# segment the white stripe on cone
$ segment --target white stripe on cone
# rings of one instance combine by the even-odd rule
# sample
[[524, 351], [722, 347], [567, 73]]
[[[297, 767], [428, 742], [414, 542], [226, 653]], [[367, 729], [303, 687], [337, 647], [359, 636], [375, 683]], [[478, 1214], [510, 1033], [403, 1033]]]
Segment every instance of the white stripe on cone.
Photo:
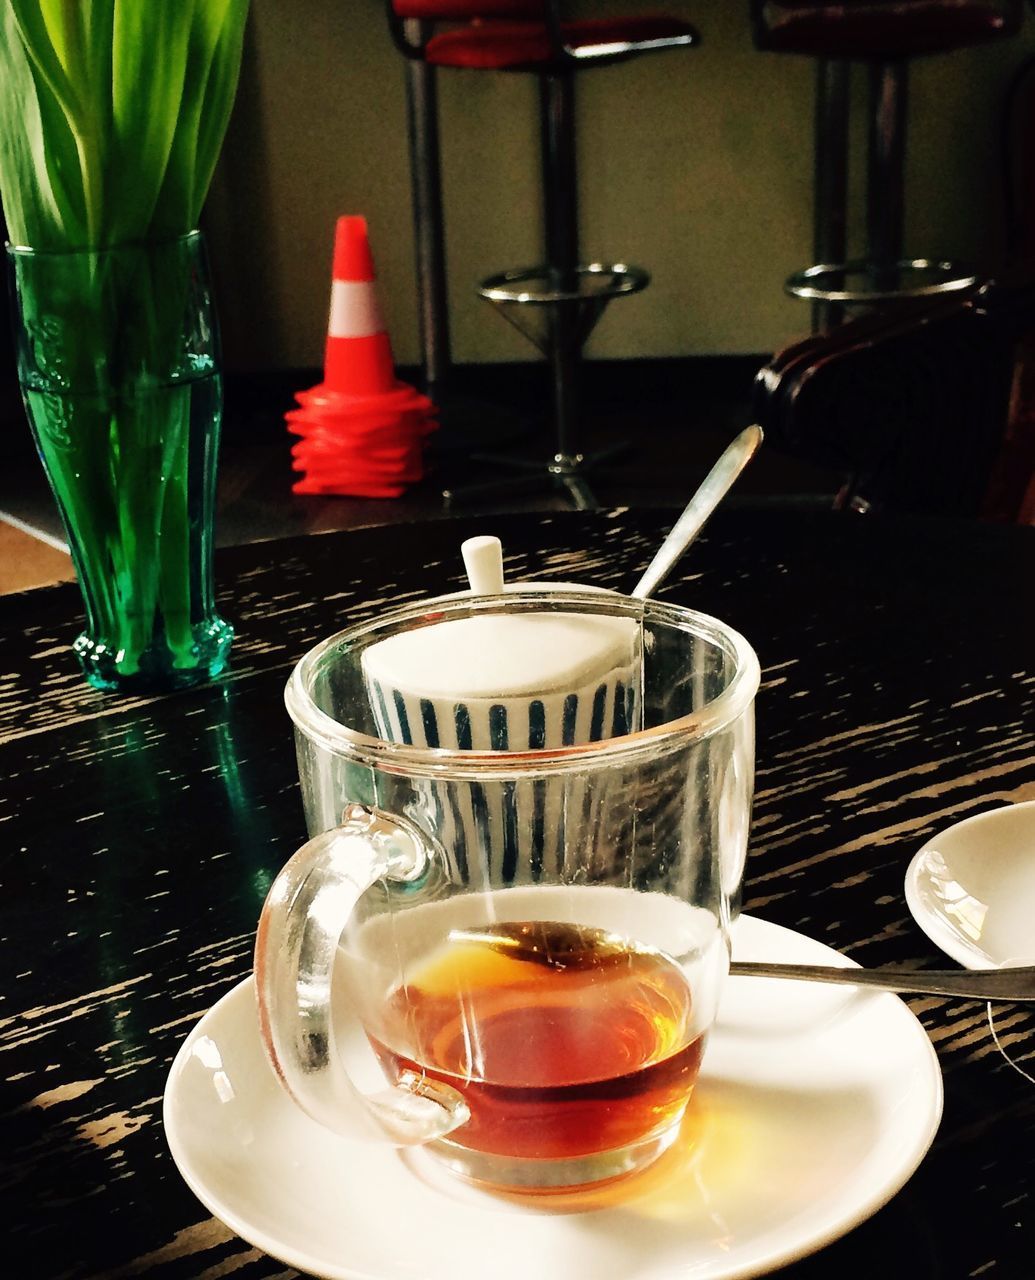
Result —
[[373, 336], [385, 332], [385, 325], [381, 312], [375, 283], [334, 280], [332, 284], [328, 336], [334, 338], [357, 338]]

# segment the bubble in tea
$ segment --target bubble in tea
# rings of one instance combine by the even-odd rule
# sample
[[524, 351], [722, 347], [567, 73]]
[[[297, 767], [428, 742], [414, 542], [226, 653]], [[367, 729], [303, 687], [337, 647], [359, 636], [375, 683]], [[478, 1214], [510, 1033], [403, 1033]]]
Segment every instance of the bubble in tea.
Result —
[[627, 1146], [669, 1129], [679, 1120], [699, 1071], [705, 1037], [694, 1031], [691, 990], [682, 968], [666, 955], [595, 928], [550, 921], [517, 921], [458, 930], [411, 966], [407, 981], [389, 992], [372, 1042], [389, 1079], [412, 1070], [446, 1083], [464, 1096], [472, 1118], [450, 1136], [450, 1142], [479, 1151], [515, 1158], [570, 1159]]

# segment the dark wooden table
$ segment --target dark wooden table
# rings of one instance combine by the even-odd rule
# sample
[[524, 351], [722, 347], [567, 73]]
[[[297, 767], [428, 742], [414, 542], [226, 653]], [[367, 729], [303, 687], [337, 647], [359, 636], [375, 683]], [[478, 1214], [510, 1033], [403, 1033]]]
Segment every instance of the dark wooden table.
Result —
[[[673, 517], [671, 512], [541, 513], [391, 526], [234, 548], [217, 561], [222, 607], [239, 628], [232, 668], [217, 684], [172, 697], [116, 699], [85, 687], [67, 648], [78, 630], [78, 592], [70, 585], [0, 599], [0, 1043], [5, 1257], [20, 1277], [294, 1275], [211, 1219], [182, 1182], [162, 1140], [161, 1101], [168, 1065], [191, 1024], [250, 970], [254, 926], [270, 879], [305, 835], [282, 687], [293, 663], [314, 640], [394, 602], [461, 586], [460, 539], [482, 531], [503, 537], [509, 578], [556, 577], [630, 589]], [[720, 513], [662, 595], [722, 616], [750, 637], [761, 657], [757, 790], [745, 909], [823, 940], [865, 964], [949, 965], [908, 916], [902, 878], [911, 855], [930, 834], [964, 816], [1035, 793], [1035, 530], [742, 509]], [[787, 1277], [1031, 1278], [1035, 1271], [1035, 1089], [994, 1048], [982, 1004], [928, 998], [909, 1000], [935, 1043], [946, 1078], [946, 1108], [939, 1136], [917, 1173], [887, 1207], [849, 1236], [787, 1271]], [[1035, 1014], [1017, 1008], [999, 1015], [998, 1030], [1018, 1061], [1035, 1059]]]

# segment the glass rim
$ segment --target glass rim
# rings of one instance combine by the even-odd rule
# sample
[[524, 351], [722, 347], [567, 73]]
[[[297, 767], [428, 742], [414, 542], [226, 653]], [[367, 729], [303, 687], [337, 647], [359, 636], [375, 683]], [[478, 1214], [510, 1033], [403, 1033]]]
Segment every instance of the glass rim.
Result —
[[5, 253], [12, 259], [31, 257], [40, 258], [62, 258], [87, 255], [98, 256], [114, 253], [152, 249], [158, 247], [185, 244], [195, 240], [204, 240], [204, 234], [199, 227], [177, 235], [169, 235], [154, 239], [138, 239], [122, 241], [115, 244], [91, 247], [35, 248], [31, 246], [16, 244], [7, 239], [4, 243]]
[[663, 724], [575, 746], [509, 751], [486, 751], [423, 747], [380, 739], [343, 724], [319, 708], [309, 690], [309, 678], [321, 659], [333, 648], [365, 637], [394, 623], [403, 623], [445, 611], [463, 616], [490, 615], [499, 611], [500, 595], [478, 596], [464, 592], [423, 599], [351, 625], [310, 648], [295, 665], [284, 689], [285, 706], [298, 732], [330, 753], [395, 774], [429, 777], [445, 775], [457, 778], [512, 777], [532, 771], [554, 773], [635, 761], [708, 738], [737, 721], [752, 704], [760, 683], [760, 665], [754, 649], [741, 633], [716, 617], [673, 603], [638, 598], [589, 586], [578, 589], [541, 584], [508, 584], [505, 594], [508, 607], [526, 613], [549, 599], [551, 611], [560, 611], [564, 605], [583, 606], [581, 611], [666, 623], [685, 631], [690, 629], [734, 657], [735, 670], [723, 691], [694, 712]]

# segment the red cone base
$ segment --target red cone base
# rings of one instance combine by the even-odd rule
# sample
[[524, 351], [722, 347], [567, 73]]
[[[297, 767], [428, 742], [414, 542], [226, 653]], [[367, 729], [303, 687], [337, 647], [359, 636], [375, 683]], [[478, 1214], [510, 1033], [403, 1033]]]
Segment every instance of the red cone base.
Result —
[[396, 382], [393, 392], [365, 397], [345, 396], [328, 391], [324, 383], [295, 395], [300, 407], [285, 414], [289, 431], [301, 438], [292, 448], [293, 469], [305, 475], [291, 486], [295, 493], [395, 498], [424, 477], [423, 456], [424, 439], [438, 427], [432, 402], [406, 383]]

